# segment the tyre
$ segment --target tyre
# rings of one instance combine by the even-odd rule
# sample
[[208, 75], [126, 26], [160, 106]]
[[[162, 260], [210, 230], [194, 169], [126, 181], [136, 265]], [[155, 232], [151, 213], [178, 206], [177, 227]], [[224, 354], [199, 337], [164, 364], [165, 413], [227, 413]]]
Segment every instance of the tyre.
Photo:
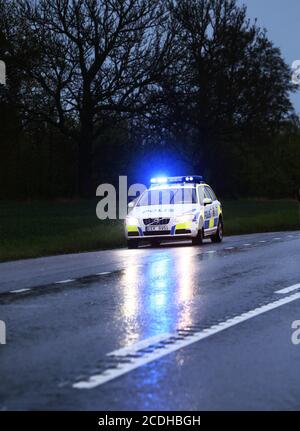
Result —
[[192, 238], [192, 244], [194, 245], [198, 245], [202, 244], [203, 240], [203, 229], [199, 229], [198, 233], [196, 237]]
[[158, 240], [152, 240], [150, 243], [151, 247], [158, 247], [160, 245], [160, 241]]
[[130, 239], [132, 240], [127, 240], [127, 245], [128, 249], [134, 249], [138, 248], [138, 246], [139, 244], [137, 239]]
[[223, 237], [223, 222], [221, 218], [220, 218], [218, 222], [218, 226], [217, 230], [215, 234], [211, 236], [211, 241], [215, 243], [220, 243], [222, 241]]

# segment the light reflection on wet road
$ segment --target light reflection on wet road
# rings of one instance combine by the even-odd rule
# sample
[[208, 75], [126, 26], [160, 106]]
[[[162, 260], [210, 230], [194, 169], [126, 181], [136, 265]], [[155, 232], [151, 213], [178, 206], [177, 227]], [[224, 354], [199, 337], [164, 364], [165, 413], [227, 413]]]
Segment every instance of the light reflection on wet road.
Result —
[[189, 248], [181, 248], [175, 259], [173, 252], [164, 251], [150, 258], [145, 266], [139, 266], [142, 262], [138, 259], [129, 259], [128, 266], [120, 277], [120, 281], [122, 320], [128, 327], [128, 334], [130, 334], [130, 340], [139, 340], [142, 329], [139, 323], [143, 315], [146, 314], [148, 323], [147, 332], [143, 333], [143, 337], [148, 337], [161, 333], [173, 331], [175, 327], [185, 326], [193, 323], [193, 310], [191, 305], [191, 301], [197, 287], [197, 283], [193, 276], [196, 263], [196, 254]]

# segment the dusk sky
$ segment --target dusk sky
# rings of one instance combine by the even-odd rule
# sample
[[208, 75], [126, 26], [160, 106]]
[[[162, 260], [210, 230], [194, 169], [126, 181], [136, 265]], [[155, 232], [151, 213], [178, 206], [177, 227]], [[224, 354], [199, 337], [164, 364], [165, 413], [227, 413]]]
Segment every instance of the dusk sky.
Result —
[[[278, 47], [281, 49], [283, 56], [288, 64], [291, 65], [294, 60], [300, 59], [300, 39], [299, 34], [300, 2], [299, 0], [288, 0], [284, 1], [280, 0], [240, 0], [240, 3], [246, 4], [249, 18], [257, 18], [258, 25], [267, 29], [269, 37], [274, 43]], [[297, 113], [300, 113], [300, 90], [297, 93], [293, 94], [291, 98], [294, 104]]]

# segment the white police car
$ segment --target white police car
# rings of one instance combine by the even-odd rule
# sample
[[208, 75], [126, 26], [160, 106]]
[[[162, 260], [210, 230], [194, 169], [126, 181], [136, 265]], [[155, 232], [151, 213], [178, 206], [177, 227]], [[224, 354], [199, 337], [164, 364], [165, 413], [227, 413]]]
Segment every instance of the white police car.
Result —
[[191, 239], [193, 244], [201, 244], [203, 239], [209, 237], [214, 242], [221, 242], [223, 238], [223, 222], [222, 207], [215, 194], [209, 185], [204, 182], [202, 176], [180, 176], [178, 177], [155, 178], [151, 179], [151, 187], [144, 191], [138, 199], [129, 205], [130, 211], [125, 221], [125, 233], [128, 245], [128, 248], [137, 248], [141, 241], [146, 241], [154, 245], [166, 240]]

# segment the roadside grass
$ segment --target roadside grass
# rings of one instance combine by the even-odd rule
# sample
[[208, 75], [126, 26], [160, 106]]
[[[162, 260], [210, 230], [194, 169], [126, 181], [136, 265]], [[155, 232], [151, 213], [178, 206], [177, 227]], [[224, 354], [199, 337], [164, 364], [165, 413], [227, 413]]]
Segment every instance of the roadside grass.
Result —
[[[91, 201], [56, 201], [54, 202], [0, 202], [0, 261], [10, 260], [50, 255], [121, 247], [125, 245], [122, 221], [101, 221], [97, 219], [95, 210], [97, 202]], [[224, 214], [225, 234], [230, 235], [260, 232], [300, 229], [299, 222], [299, 210], [297, 201], [287, 200], [274, 201], [264, 200], [239, 200], [223, 202]]]
[[232, 235], [262, 232], [266, 232], [292, 230], [300, 229], [300, 210], [298, 202], [294, 200], [238, 200], [234, 201], [227, 201], [223, 202], [223, 207], [225, 231], [225, 235]]
[[96, 202], [81, 201], [29, 202], [23, 203], [0, 202], [0, 261], [74, 252], [120, 247], [125, 244], [123, 236], [123, 224], [119, 221], [99, 221], [96, 216]]

